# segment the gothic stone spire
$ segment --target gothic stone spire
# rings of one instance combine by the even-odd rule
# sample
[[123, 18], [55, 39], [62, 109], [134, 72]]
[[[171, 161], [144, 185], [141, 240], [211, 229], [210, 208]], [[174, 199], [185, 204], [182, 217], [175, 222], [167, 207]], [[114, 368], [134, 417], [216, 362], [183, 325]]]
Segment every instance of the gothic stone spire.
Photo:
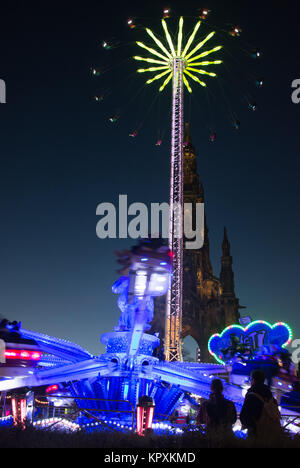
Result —
[[232, 268], [232, 257], [230, 254], [230, 244], [228, 239], [226, 227], [224, 227], [224, 235], [222, 245], [222, 250], [223, 254], [221, 258], [221, 268], [220, 279], [222, 287], [222, 294], [228, 296], [235, 297], [234, 286], [234, 276]]

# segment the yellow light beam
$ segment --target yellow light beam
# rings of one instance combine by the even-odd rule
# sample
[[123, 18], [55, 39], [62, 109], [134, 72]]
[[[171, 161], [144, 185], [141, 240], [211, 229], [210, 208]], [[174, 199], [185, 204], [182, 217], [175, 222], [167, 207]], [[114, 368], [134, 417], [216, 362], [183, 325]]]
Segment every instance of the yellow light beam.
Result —
[[168, 61], [162, 61], [154, 59], [141, 57], [137, 56], [135, 56], [132, 58], [138, 61], [144, 61], [150, 63], [154, 63], [158, 64], [167, 65], [168, 63]]
[[215, 77], [217, 76], [216, 73], [210, 72], [204, 71], [206, 70], [198, 69], [191, 67], [187, 66], [189, 67], [186, 67], [186, 71], [187, 70], [193, 71], [200, 74], [210, 75], [209, 76]]
[[182, 43], [182, 39], [183, 35], [182, 36], [183, 22], [183, 17], [180, 17], [179, 24], [179, 28], [177, 44], [177, 56], [180, 56], [181, 54]]
[[[163, 82], [158, 91], [162, 92], [172, 78], [178, 86], [178, 80], [183, 79], [184, 85], [191, 94], [192, 89], [187, 78], [188, 77], [202, 86], [206, 87], [206, 83], [200, 80], [196, 75], [207, 75], [213, 77], [217, 77], [216, 73], [207, 71], [201, 68], [210, 65], [222, 64], [223, 60], [216, 60], [212, 61], [202, 60], [197, 62], [197, 60], [221, 49], [222, 46], [213, 47], [213, 49], [204, 51], [196, 56], [196, 52], [208, 41], [215, 35], [215, 31], [210, 33], [189, 52], [198, 30], [201, 24], [201, 20], [197, 22], [185, 46], [183, 44], [183, 31], [184, 19], [180, 16], [177, 40], [173, 45], [172, 38], [168, 30], [166, 21], [162, 18], [162, 24], [168, 46], [164, 40], [164, 44], [148, 27], [146, 30], [147, 34], [151, 37], [158, 47], [158, 51], [140, 42], [136, 42], [138, 46], [146, 50], [151, 54], [158, 58], [134, 56], [135, 60], [157, 65], [146, 68], [138, 68], [137, 73], [152, 72], [160, 72], [145, 82], [148, 84], [165, 77]], [[172, 65], [177, 58], [185, 62], [185, 68], [182, 74], [174, 76]]]
[[217, 60], [215, 61], [205, 61], [194, 63], [191, 64], [194, 66], [205, 66], [213, 64], [220, 64], [224, 62], [221, 60]]
[[162, 86], [159, 89], [160, 92], [163, 91], [163, 90], [169, 82], [171, 79], [173, 75], [173, 72], [170, 73], [170, 74], [164, 82]]
[[153, 78], [146, 81], [146, 84], [149, 84], [156, 80], [157, 80], [164, 76], [168, 73], [170, 73], [170, 70], [166, 70], [168, 71], [164, 71], [164, 72], [157, 75], [153, 77]]
[[136, 44], [142, 48], [146, 49], [148, 51], [152, 54], [153, 54], [166, 61], [168, 60], [168, 57], [166, 57], [156, 51], [156, 50], [149, 47], [145, 45], [141, 42], [137, 41]]
[[198, 82], [201, 86], [206, 87], [206, 83], [200, 80], [195, 76], [192, 73], [188, 72], [185, 68], [184, 73], [191, 77], [194, 81]]
[[190, 86], [188, 81], [184, 75], [183, 76], [183, 80], [185, 85], [190, 93], [192, 93], [192, 90]]
[[170, 35], [168, 31], [167, 25], [164, 19], [162, 19], [162, 25], [165, 32], [165, 35], [167, 40], [173, 57], [177, 56], [176, 55], [173, 43]]
[[145, 69], [138, 69], [137, 72], [140, 73], [156, 71], [160, 70], [164, 70], [166, 69], [170, 70], [168, 66], [163, 66], [159, 67], [152, 67]]
[[190, 57], [198, 50], [210, 39], [214, 36], [215, 32], [216, 31], [214, 31], [209, 34], [208, 34], [204, 40], [197, 44], [195, 48], [185, 56], [186, 60]]
[[172, 57], [170, 53], [161, 42], [154, 34], [149, 28], [146, 28], [146, 31], [148, 34], [155, 42], [162, 51], [170, 58]]
[[201, 54], [191, 58], [188, 60], [188, 64], [191, 64], [189, 63], [193, 62], [199, 58], [204, 57], [208, 55], [221, 49], [224, 46], [218, 46], [208, 51], [202, 52]]
[[182, 53], [182, 58], [186, 57], [185, 56], [185, 55], [189, 49], [189, 48], [192, 43], [199, 28], [201, 24], [201, 21], [198, 21], [189, 39]]

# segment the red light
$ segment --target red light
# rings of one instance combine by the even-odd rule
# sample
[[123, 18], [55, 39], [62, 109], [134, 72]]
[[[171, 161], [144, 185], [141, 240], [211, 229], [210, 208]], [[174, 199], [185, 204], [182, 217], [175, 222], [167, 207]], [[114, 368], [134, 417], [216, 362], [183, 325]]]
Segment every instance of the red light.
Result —
[[13, 351], [5, 351], [4, 355], [5, 355], [6, 358], [11, 359], [16, 359], [17, 357], [17, 352]]
[[50, 393], [50, 392], [58, 390], [58, 385], [54, 384], [56, 385], [52, 385], [48, 387], [47, 387], [45, 391], [47, 392], [45, 393]]
[[40, 360], [41, 356], [41, 353], [39, 352], [32, 352], [31, 355], [31, 359], [34, 360]]
[[6, 350], [4, 354], [6, 359], [13, 359], [28, 360], [26, 361], [32, 360], [36, 360], [34, 361], [40, 360], [41, 356], [42, 353], [37, 351], [19, 350], [13, 350], [9, 349], [11, 350]]
[[140, 435], [142, 435], [142, 408], [139, 406], [137, 406], [137, 420], [136, 418], [137, 426], [137, 433]]
[[154, 407], [150, 407], [148, 413], [147, 411], [146, 419], [146, 423], [145, 427], [148, 428], [152, 428], [152, 425], [154, 413]]
[[26, 414], [26, 399], [18, 397], [13, 397], [12, 400], [12, 404], [13, 422], [15, 426], [19, 426], [20, 425], [24, 430], [25, 428]]
[[146, 397], [141, 397], [137, 406], [137, 434], [140, 436], [144, 436], [147, 429], [151, 429], [152, 427], [153, 418], [154, 414], [154, 405], [150, 398], [148, 397], [147, 396], [147, 401], [141, 401]]

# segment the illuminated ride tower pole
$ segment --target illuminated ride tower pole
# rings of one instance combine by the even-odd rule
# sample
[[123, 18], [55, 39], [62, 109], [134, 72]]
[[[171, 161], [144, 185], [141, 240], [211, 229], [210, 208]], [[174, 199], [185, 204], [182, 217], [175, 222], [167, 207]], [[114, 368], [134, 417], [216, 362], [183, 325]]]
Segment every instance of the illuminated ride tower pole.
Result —
[[210, 33], [189, 52], [189, 51], [202, 21], [197, 22], [185, 46], [182, 46], [183, 32], [183, 17], [179, 21], [179, 28], [176, 50], [164, 19], [162, 19], [162, 24], [169, 49], [158, 39], [150, 29], [146, 28], [147, 33], [159, 47], [159, 51], [137, 41], [138, 46], [146, 50], [156, 58], [135, 56], [136, 60], [160, 65], [144, 69], [138, 69], [138, 73], [159, 72], [152, 78], [148, 79], [145, 83], [149, 84], [165, 76], [165, 80], [159, 89], [160, 93], [172, 79], [173, 86], [172, 101], [172, 127], [171, 160], [170, 203], [169, 245], [173, 258], [173, 280], [168, 293], [166, 309], [165, 334], [165, 341], [164, 345], [165, 357], [166, 361], [182, 361], [181, 344], [182, 298], [183, 256], [183, 131], [184, 120], [183, 103], [184, 85], [190, 94], [192, 90], [187, 77], [206, 88], [206, 83], [200, 80], [195, 74], [206, 75], [216, 77], [216, 74], [205, 70], [206, 66], [223, 63], [221, 60], [209, 61], [202, 59], [215, 51], [221, 50], [222, 46], [218, 46], [195, 55], [198, 50], [202, 48], [204, 44], [214, 36], [215, 32]]
[[182, 309], [183, 249], [183, 127], [184, 123], [183, 118], [183, 71], [185, 66], [184, 59], [176, 57], [173, 61], [172, 122], [171, 145], [170, 195], [169, 247], [172, 254], [173, 278], [168, 292], [166, 306], [165, 335], [165, 341], [164, 345], [165, 357], [167, 361], [182, 361], [181, 338]]

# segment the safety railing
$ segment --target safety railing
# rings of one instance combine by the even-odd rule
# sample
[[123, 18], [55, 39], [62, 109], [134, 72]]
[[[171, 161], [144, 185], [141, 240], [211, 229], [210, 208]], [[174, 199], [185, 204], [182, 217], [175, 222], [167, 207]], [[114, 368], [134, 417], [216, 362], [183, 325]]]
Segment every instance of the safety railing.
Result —
[[[56, 400], [66, 400], [68, 399], [73, 400], [76, 405], [78, 411], [86, 414], [96, 412], [124, 414], [131, 414], [131, 420], [132, 422], [131, 427], [133, 431], [135, 427], [135, 409], [133, 404], [128, 400], [120, 400], [104, 399], [84, 397], [62, 396], [63, 397], [55, 396], [51, 397], [50, 395], [39, 395], [35, 397], [35, 402], [41, 398], [48, 398], [46, 399], [52, 398]], [[117, 408], [112, 409], [102, 408], [81, 408], [77, 405], [76, 400], [96, 402], [129, 404], [131, 410], [124, 410]], [[102, 423], [102, 420], [93, 414], [88, 415], [93, 418]], [[40, 400], [37, 405], [44, 404]]]
[[[43, 408], [48, 412], [48, 418], [49, 416], [49, 410], [56, 412], [51, 416], [63, 416], [65, 417], [73, 414], [72, 407], [51, 407], [49, 404], [49, 399], [52, 398], [56, 400], [73, 400], [77, 413], [82, 413], [94, 419], [105, 426], [112, 428], [112, 426], [108, 426], [103, 420], [93, 413], [102, 413], [131, 414], [131, 430], [135, 431], [135, 409], [133, 404], [128, 400], [120, 400], [92, 398], [87, 397], [67, 396], [35, 395], [33, 409], [33, 414], [36, 407]], [[281, 408], [282, 427], [285, 429], [289, 429], [290, 424], [299, 427], [299, 433], [300, 431], [300, 406], [293, 406], [291, 409]], [[80, 401], [84, 401], [121, 404], [126, 404], [131, 408], [126, 410], [117, 408], [80, 408], [75, 401]], [[162, 422], [176, 422], [167, 414], [158, 413], [154, 416]], [[5, 400], [11, 399], [11, 396], [6, 396]], [[299, 411], [298, 415], [295, 413]]]

